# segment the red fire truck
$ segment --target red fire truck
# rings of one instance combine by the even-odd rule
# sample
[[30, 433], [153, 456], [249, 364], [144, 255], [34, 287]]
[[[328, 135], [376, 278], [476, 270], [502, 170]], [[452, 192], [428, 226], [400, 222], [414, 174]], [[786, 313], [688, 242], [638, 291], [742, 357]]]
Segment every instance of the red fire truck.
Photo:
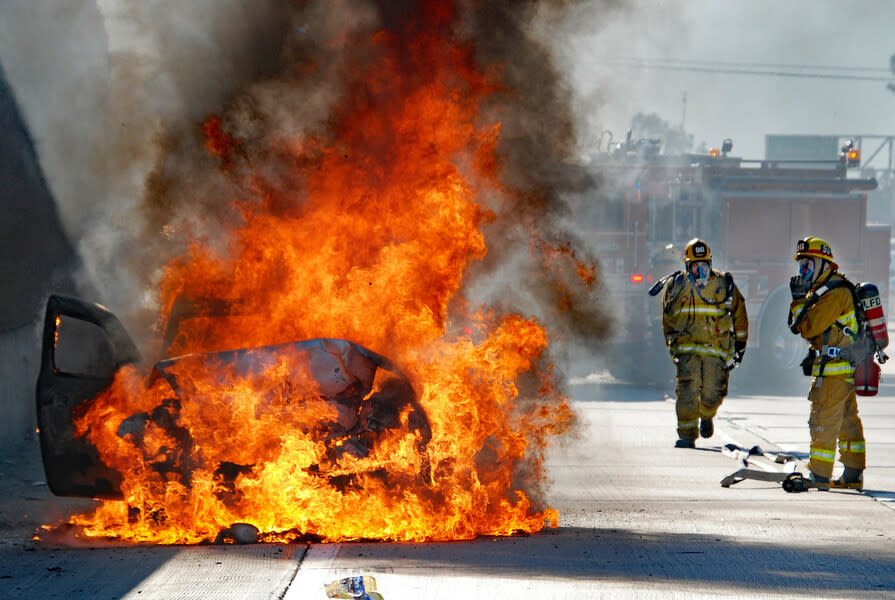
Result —
[[730, 271], [746, 299], [750, 322], [749, 345], [741, 370], [760, 372], [762, 381], [782, 390], [805, 385], [798, 365], [808, 349], [803, 340], [788, 331], [789, 279], [794, 273], [793, 255], [796, 239], [815, 234], [831, 242], [840, 270], [854, 282], [869, 281], [878, 285], [885, 303], [888, 297], [891, 226], [867, 225], [867, 192], [876, 188], [877, 180], [851, 177], [848, 168], [859, 163], [859, 153], [846, 146], [838, 161], [755, 161], [728, 156], [732, 144], [726, 139], [722, 151], [712, 150], [708, 154], [660, 155], [655, 140], [620, 144], [611, 151], [594, 156], [591, 165], [599, 191], [579, 207], [578, 223], [587, 223], [586, 234], [600, 258], [607, 287], [617, 307], [615, 334], [605, 358], [612, 374], [623, 381], [665, 385], [673, 379], [672, 364], [661, 333], [661, 294], [651, 298], [647, 292], [657, 279], [683, 267], [679, 253], [694, 236], [706, 240], [712, 251], [714, 268]]

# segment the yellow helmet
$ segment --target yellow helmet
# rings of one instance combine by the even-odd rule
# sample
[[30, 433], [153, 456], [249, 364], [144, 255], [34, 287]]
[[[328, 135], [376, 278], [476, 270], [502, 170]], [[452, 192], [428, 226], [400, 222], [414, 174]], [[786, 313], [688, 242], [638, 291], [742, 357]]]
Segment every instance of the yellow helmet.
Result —
[[710, 250], [707, 244], [702, 240], [698, 238], [694, 238], [687, 243], [684, 252], [684, 261], [688, 268], [690, 264], [695, 261], [706, 261], [711, 262], [712, 259]]
[[838, 270], [838, 264], [834, 262], [833, 254], [831, 246], [824, 240], [815, 236], [809, 236], [802, 239], [798, 240], [794, 257], [796, 261], [804, 257], [817, 258], [828, 261], [833, 270]]

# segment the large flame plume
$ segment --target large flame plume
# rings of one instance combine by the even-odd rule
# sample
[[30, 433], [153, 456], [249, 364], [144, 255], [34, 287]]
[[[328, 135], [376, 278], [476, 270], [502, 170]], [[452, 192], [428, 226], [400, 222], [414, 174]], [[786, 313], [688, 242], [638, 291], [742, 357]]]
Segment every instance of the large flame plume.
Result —
[[[425, 439], [406, 408], [397, 416], [403, 426], [377, 442], [367, 455], [345, 454], [330, 473], [350, 473], [349, 485], [336, 485], [318, 472], [326, 453], [313, 424], [333, 420], [333, 410], [289, 350], [250, 378], [188, 357], [175, 365], [181, 402], [172, 410], [170, 382], [132, 367], [121, 369], [112, 386], [77, 414], [76, 426], [99, 450], [104, 462], [123, 474], [124, 501], [104, 501], [93, 514], [72, 518], [82, 535], [159, 543], [200, 543], [236, 522], [254, 525], [264, 541], [369, 539], [423, 541], [530, 532], [558, 524], [558, 514], [540, 499], [544, 453], [551, 439], [572, 429], [576, 419], [548, 357], [548, 336], [578, 330], [599, 336], [605, 329], [601, 315], [580, 305], [597, 287], [597, 266], [570, 243], [554, 241], [546, 216], [555, 205], [554, 184], [538, 174], [557, 161], [548, 142], [541, 166], [528, 169], [530, 154], [504, 141], [507, 127], [518, 135], [518, 114], [505, 109], [518, 101], [518, 63], [500, 61], [493, 48], [476, 44], [476, 32], [520, 11], [474, 3], [436, 1], [384, 3], [356, 29], [315, 42], [310, 54], [299, 32], [285, 44], [282, 77], [254, 84], [190, 133], [167, 145], [147, 188], [147, 220], [158, 232], [159, 257], [174, 253], [159, 272], [159, 332], [172, 332], [154, 348], [160, 357], [264, 346], [318, 338], [348, 339], [391, 359], [410, 384], [431, 428]], [[506, 309], [515, 299], [485, 305], [468, 296], [473, 275], [498, 277], [494, 257], [503, 260], [522, 249], [528, 284], [552, 305], [536, 319]], [[168, 413], [172, 426], [146, 425], [138, 441], [121, 433], [122, 423], [136, 413]], [[341, 76], [332, 97], [321, 98], [304, 82], [328, 79], [332, 70]], [[186, 298], [195, 311], [182, 319], [177, 307]], [[384, 371], [371, 393], [389, 388]], [[291, 103], [271, 105], [270, 98], [290, 99]], [[298, 113], [310, 115], [296, 127]]]

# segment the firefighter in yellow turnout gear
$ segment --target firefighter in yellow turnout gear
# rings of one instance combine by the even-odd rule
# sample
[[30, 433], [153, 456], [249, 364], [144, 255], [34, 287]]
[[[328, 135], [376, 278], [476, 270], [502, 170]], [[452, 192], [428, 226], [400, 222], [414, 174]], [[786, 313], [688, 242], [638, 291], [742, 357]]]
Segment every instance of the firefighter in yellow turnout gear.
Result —
[[720, 272], [711, 268], [711, 252], [706, 243], [698, 238], [687, 243], [684, 253], [685, 272], [676, 274], [666, 288], [663, 300], [663, 332], [677, 370], [676, 403], [678, 441], [675, 447], [694, 448], [697, 437], [711, 438], [714, 430], [713, 419], [727, 393], [729, 370], [741, 361], [745, 352], [748, 334], [748, 321], [744, 299], [729, 273]]
[[858, 328], [853, 296], [834, 260], [831, 246], [821, 238], [810, 236], [798, 241], [794, 258], [799, 264], [799, 274], [790, 280], [792, 299], [790, 314], [790, 328], [808, 341], [812, 352], [803, 364], [804, 371], [812, 376], [809, 398], [811, 405], [809, 421], [811, 440], [809, 465], [810, 478], [823, 486], [832, 476], [838, 440], [840, 459], [846, 468], [838, 483], [862, 483], [865, 464], [865, 443], [862, 424], [858, 411], [854, 383], [855, 368], [842, 354], [848, 355], [854, 333]]

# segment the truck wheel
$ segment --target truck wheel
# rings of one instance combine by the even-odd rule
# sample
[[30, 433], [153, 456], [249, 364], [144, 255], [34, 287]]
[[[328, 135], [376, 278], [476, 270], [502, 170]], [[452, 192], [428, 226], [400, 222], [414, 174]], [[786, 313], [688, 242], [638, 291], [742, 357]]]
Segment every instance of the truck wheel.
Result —
[[801, 371], [800, 363], [807, 351], [807, 344], [800, 336], [792, 334], [787, 325], [787, 320], [791, 297], [788, 289], [780, 288], [771, 294], [763, 305], [759, 325], [759, 349], [761, 369], [760, 376], [753, 383], [758, 383], [762, 392], [774, 394], [800, 394], [805, 386], [805, 378]]
[[673, 362], [669, 355], [663, 340], [659, 339], [646, 344], [628, 345], [619, 345], [612, 350], [606, 364], [610, 375], [620, 382], [633, 384], [637, 386], [647, 387], [673, 393], [675, 372]]

